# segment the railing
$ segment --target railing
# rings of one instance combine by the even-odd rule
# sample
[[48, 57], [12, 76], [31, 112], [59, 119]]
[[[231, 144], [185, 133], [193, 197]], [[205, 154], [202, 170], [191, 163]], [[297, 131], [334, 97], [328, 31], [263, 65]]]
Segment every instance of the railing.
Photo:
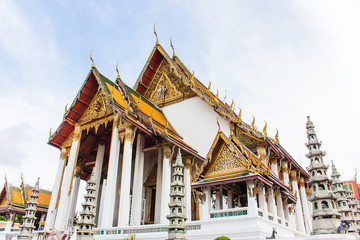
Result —
[[264, 217], [263, 210], [262, 209], [258, 209], [258, 214], [260, 217]]
[[210, 218], [216, 218], [227, 217], [242, 216], [247, 215], [247, 211], [248, 211], [247, 207], [243, 207], [241, 208], [230, 209], [224, 210], [214, 210], [210, 211]]
[[[156, 224], [155, 225], [151, 225], [131, 226], [127, 228], [123, 228], [103, 229], [95, 229], [94, 231], [94, 235], [109, 235], [126, 234], [130, 234], [149, 233], [162, 232], [166, 232], [168, 231], [168, 227], [164, 225], [160, 225]], [[197, 230], [201, 229], [201, 225], [199, 224], [190, 224], [186, 225], [186, 231], [193, 230]]]

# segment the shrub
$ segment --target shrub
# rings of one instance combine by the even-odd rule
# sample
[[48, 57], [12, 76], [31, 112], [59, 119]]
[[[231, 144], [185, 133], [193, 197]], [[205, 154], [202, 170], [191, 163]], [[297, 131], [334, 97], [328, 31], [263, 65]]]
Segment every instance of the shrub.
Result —
[[231, 239], [225, 236], [221, 236], [214, 239], [215, 240], [231, 240]]

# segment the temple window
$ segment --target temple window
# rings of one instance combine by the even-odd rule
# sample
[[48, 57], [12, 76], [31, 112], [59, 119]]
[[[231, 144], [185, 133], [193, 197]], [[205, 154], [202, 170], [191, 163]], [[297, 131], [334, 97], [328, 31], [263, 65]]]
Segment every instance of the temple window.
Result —
[[318, 205], [316, 201], [314, 204], [314, 208], [317, 209], [318, 209]]
[[322, 208], [325, 209], [329, 208], [328, 202], [326, 201], [322, 201], [321, 204]]
[[323, 184], [319, 184], [319, 190], [325, 190], [325, 186]]
[[319, 169], [317, 172], [317, 175], [322, 175], [322, 173]]

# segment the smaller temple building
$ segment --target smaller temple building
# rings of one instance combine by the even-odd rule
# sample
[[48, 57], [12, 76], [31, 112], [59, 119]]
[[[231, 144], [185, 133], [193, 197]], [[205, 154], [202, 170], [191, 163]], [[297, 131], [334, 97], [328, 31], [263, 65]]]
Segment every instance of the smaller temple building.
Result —
[[[5, 183], [1, 191], [0, 196], [0, 231], [17, 231], [22, 221], [23, 216], [25, 216], [27, 204], [29, 203], [32, 192], [34, 186], [26, 185], [22, 179], [20, 186], [16, 186], [9, 184], [7, 180], [5, 180]], [[38, 199], [37, 200], [38, 202], [36, 216], [35, 229], [40, 229], [44, 227], [47, 213], [51, 197], [51, 191], [43, 189], [39, 189]]]

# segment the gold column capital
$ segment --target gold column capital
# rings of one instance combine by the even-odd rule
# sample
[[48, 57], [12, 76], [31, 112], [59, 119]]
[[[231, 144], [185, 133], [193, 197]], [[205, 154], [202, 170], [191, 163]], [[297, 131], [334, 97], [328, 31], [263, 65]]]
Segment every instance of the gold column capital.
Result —
[[300, 177], [299, 179], [299, 183], [300, 187], [304, 187], [305, 189], [305, 182], [303, 177]]
[[172, 155], [171, 152], [172, 154], [171, 148], [169, 144], [165, 144], [161, 147], [163, 147], [163, 154], [165, 158], [171, 159]]
[[75, 124], [74, 133], [74, 139], [75, 141], [79, 141], [80, 140], [81, 132], [81, 128], [79, 124]]
[[183, 155], [184, 163], [186, 169], [191, 169], [192, 164], [191, 164], [193, 156], [191, 155]]
[[281, 168], [284, 173], [288, 173], [288, 162], [286, 161], [282, 161], [281, 166]]
[[290, 173], [290, 177], [291, 181], [297, 181], [297, 170], [291, 170]]
[[64, 147], [62, 147], [61, 150], [60, 159], [65, 160], [66, 160], [67, 156], [67, 149]]

